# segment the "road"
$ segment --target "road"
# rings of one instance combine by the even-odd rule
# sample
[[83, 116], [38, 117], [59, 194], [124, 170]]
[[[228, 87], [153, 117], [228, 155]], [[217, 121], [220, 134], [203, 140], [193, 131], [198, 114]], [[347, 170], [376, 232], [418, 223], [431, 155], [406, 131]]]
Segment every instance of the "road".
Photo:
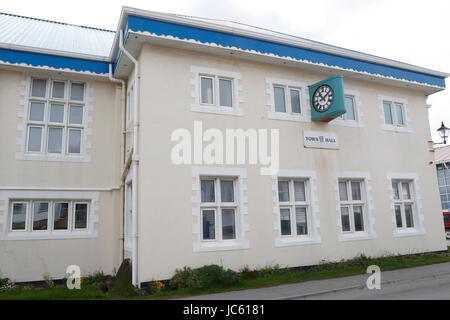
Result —
[[368, 274], [337, 278], [333, 279], [309, 281], [301, 283], [283, 285], [271, 287], [229, 292], [217, 294], [199, 296], [183, 298], [189, 300], [273, 300], [271, 299], [290, 300], [317, 299], [346, 300], [359, 299], [364, 300], [369, 299], [373, 300], [380, 299], [430, 299], [434, 300], [441, 299], [450, 299], [450, 263], [443, 263], [434, 265], [390, 271], [385, 271], [381, 270], [381, 290], [376, 289], [370, 290], [366, 287], [366, 281], [370, 275]]

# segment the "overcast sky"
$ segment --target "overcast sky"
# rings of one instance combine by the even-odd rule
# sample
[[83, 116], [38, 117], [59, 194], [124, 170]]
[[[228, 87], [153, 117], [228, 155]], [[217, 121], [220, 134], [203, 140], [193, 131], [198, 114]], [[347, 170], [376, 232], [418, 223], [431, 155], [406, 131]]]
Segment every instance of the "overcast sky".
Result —
[[[149, 10], [231, 20], [283, 32], [326, 43], [450, 73], [450, 0], [325, 0], [315, 1], [293, 0], [262, 1], [238, 0], [122, 0], [97, 1], [91, 0], [64, 1], [44, 0], [35, 1], [12, 0], [2, 2], [0, 10], [3, 12], [107, 29], [116, 30], [121, 9], [123, 5]], [[450, 128], [450, 89], [428, 97], [428, 102], [433, 107], [429, 110], [431, 131], [435, 142], [441, 142], [436, 130], [442, 121]], [[450, 79], [445, 82], [450, 87]]]

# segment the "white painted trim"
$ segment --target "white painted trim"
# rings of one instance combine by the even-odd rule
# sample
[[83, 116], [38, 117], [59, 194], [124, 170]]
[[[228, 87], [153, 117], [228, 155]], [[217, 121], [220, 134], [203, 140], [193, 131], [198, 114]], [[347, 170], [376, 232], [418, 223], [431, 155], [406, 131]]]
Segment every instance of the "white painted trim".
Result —
[[[348, 241], [367, 240], [376, 239], [376, 233], [374, 229], [375, 219], [373, 215], [374, 207], [374, 200], [372, 194], [371, 177], [369, 172], [345, 171], [347, 172], [336, 172], [333, 177], [334, 181], [335, 196], [336, 202], [337, 226], [338, 240], [342, 242]], [[364, 185], [365, 211], [368, 213], [364, 215], [364, 226], [366, 231], [362, 232], [342, 233], [342, 228], [340, 207], [339, 186], [339, 179], [357, 179], [362, 180]]]
[[[267, 114], [268, 119], [279, 120], [291, 121], [298, 122], [311, 122], [311, 118], [310, 111], [308, 86], [306, 83], [302, 82], [285, 79], [281, 79], [272, 77], [265, 77], [266, 85], [266, 93], [268, 96], [267, 104], [268, 109]], [[285, 87], [285, 94], [286, 112], [275, 112], [274, 91], [274, 85], [277, 85]], [[288, 89], [292, 87], [300, 90], [300, 106], [301, 114], [296, 114], [292, 113], [291, 110]]]
[[[63, 135], [62, 150], [62, 154], [48, 154], [44, 149], [45, 144], [41, 142], [41, 153], [31, 153], [26, 151], [29, 104], [32, 81], [32, 76], [28, 75], [25, 80], [20, 83], [23, 88], [20, 92], [20, 97], [19, 110], [17, 116], [22, 119], [18, 125], [19, 136], [16, 140], [16, 144], [20, 146], [20, 151], [15, 153], [15, 160], [22, 160], [48, 161], [65, 162], [91, 162], [91, 156], [87, 153], [91, 146], [88, 136], [92, 134], [92, 128], [90, 124], [93, 122], [92, 116], [93, 104], [93, 89], [88, 81], [72, 81], [76, 83], [81, 82], [85, 85], [84, 101], [78, 103], [83, 106], [83, 124], [75, 127], [82, 129], [81, 145], [80, 154], [67, 154], [67, 145], [68, 137]], [[75, 105], [77, 102], [69, 100], [69, 87], [72, 82], [70, 79], [60, 79], [53, 77], [42, 77], [38, 76], [37, 78], [47, 79], [46, 97], [41, 101], [50, 101], [55, 99], [50, 98], [50, 94], [53, 80], [60, 80], [65, 82], [65, 92], [68, 97], [60, 102], [66, 105], [65, 115], [65, 119], [68, 120], [69, 109], [71, 104]], [[44, 131], [47, 126], [44, 126], [41, 139], [43, 140], [48, 134]], [[64, 127], [69, 128], [73, 126], [65, 123]], [[45, 110], [48, 114], [48, 105]]]
[[[400, 237], [419, 236], [427, 234], [423, 225], [424, 217], [422, 211], [423, 206], [422, 203], [422, 198], [420, 194], [420, 187], [418, 183], [419, 177], [417, 173], [393, 172], [388, 172], [386, 175], [388, 181], [388, 185], [390, 205], [390, 209], [392, 214], [393, 232], [393, 237]], [[413, 184], [414, 202], [413, 210], [414, 218], [414, 222], [417, 227], [409, 230], [398, 230], [396, 224], [396, 220], [394, 202], [395, 204], [394, 197], [392, 186], [392, 180], [411, 180]]]
[[[204, 167], [192, 166], [191, 169], [192, 178], [196, 180], [192, 185], [192, 191], [196, 194], [192, 198], [193, 207], [192, 212], [195, 221], [193, 222], [192, 231], [196, 238], [193, 244], [193, 252], [225, 251], [230, 250], [241, 250], [250, 248], [249, 240], [246, 239], [246, 234], [249, 230], [249, 225], [245, 222], [245, 217], [248, 213], [248, 206], [247, 208], [248, 199], [244, 194], [247, 190], [247, 185], [245, 181], [247, 178], [247, 170], [243, 168]], [[238, 207], [236, 215], [236, 240], [214, 241], [202, 241], [201, 218], [200, 209], [201, 195], [200, 176], [223, 177], [233, 177], [237, 178], [237, 187], [239, 195]]]
[[[194, 102], [191, 106], [191, 111], [235, 116], [244, 116], [244, 112], [240, 105], [244, 100], [241, 92], [243, 91], [241, 83], [242, 76], [241, 73], [225, 70], [216, 69], [191, 65], [190, 71], [193, 75], [190, 81], [190, 83], [193, 88], [191, 92], [191, 96], [194, 100]], [[233, 84], [232, 91], [232, 107], [224, 107], [219, 105], [218, 88], [218, 81], [217, 79], [221, 77], [231, 79]], [[214, 78], [213, 85], [214, 105], [206, 105], [200, 103], [200, 75], [206, 75]]]
[[[413, 131], [411, 125], [411, 121], [408, 114], [408, 110], [407, 106], [408, 104], [408, 100], [403, 98], [387, 96], [379, 94], [378, 97], [379, 103], [379, 107], [381, 111], [381, 129], [388, 131], [408, 133], [412, 133]], [[397, 117], [395, 112], [392, 115], [394, 125], [385, 124], [384, 108], [383, 104], [384, 101], [388, 101], [395, 105], [395, 103], [399, 103], [403, 105], [404, 119], [404, 126], [397, 126]], [[395, 111], [395, 108], [392, 109]]]
[[[320, 225], [320, 221], [318, 217], [319, 208], [316, 181], [316, 174], [314, 171], [292, 170], [279, 170], [277, 174], [272, 176], [272, 192], [276, 192], [272, 199], [273, 205], [273, 214], [277, 217], [273, 224], [277, 233], [274, 242], [275, 247], [298, 246], [322, 243], [319, 231]], [[283, 237], [281, 236], [280, 215], [280, 209], [278, 197], [278, 178], [302, 179], [306, 179], [308, 185], [306, 191], [308, 192], [309, 204], [310, 232], [310, 236], [303, 236]]]
[[71, 188], [46, 187], [10, 187], [0, 186], [0, 191], [3, 190], [23, 190], [30, 191], [34, 190], [39, 191], [83, 191], [87, 192], [94, 191], [109, 191], [120, 190], [120, 186], [106, 187], [101, 187], [83, 188], [79, 188], [75, 187]]
[[329, 124], [337, 126], [341, 126], [359, 128], [364, 128], [365, 126], [363, 121], [362, 120], [363, 113], [361, 105], [360, 92], [356, 90], [344, 89], [344, 95], [347, 96], [352, 96], [353, 98], [355, 110], [355, 116], [356, 120], [350, 120], [346, 119], [344, 120], [339, 117], [329, 122]]
[[[0, 201], [3, 201], [3, 215], [0, 215], [0, 224], [2, 227], [2, 232], [0, 232], [0, 240], [36, 240], [61, 239], [98, 238], [98, 228], [95, 227], [99, 222], [99, 192], [91, 191], [45, 190], [0, 190]], [[8, 226], [11, 218], [9, 213], [11, 202], [17, 201], [40, 200], [63, 200], [89, 202], [88, 222], [89, 226], [87, 230], [55, 231], [31, 231], [11, 232]], [[28, 212], [27, 219], [30, 220], [30, 212], [31, 208], [28, 208]], [[72, 211], [69, 215], [71, 217]]]

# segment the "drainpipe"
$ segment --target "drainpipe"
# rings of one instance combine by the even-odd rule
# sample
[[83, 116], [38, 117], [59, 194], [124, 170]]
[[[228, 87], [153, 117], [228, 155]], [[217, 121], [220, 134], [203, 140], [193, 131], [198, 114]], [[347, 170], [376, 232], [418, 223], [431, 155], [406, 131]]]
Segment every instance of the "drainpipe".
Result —
[[133, 216], [132, 223], [132, 284], [136, 286], [140, 286], [137, 273], [137, 237], [138, 239], [137, 226], [138, 213], [137, 206], [138, 203], [137, 199], [138, 195], [137, 190], [137, 174], [139, 158], [138, 145], [138, 131], [139, 121], [138, 123], [139, 116], [138, 112], [139, 98], [139, 81], [140, 77], [139, 70], [139, 62], [123, 47], [123, 31], [120, 30], [119, 47], [122, 51], [133, 63], [135, 67], [135, 80], [134, 99], [133, 136], [132, 170], [132, 212]]
[[[113, 82], [120, 83], [122, 88], [121, 97], [121, 110], [122, 114], [121, 129], [122, 135], [121, 166], [122, 170], [125, 162], [125, 156], [126, 134], [125, 130], [126, 114], [126, 109], [125, 105], [126, 101], [126, 90], [125, 81], [120, 79], [114, 78], [112, 74], [112, 65], [110, 62], [109, 67], [109, 80]], [[124, 234], [122, 234], [122, 255], [121, 260], [123, 260], [125, 251], [124, 248], [125, 239], [124, 238]], [[122, 203], [124, 203], [125, 197], [123, 189], [121, 193], [122, 197]], [[124, 212], [125, 208], [123, 208], [123, 227], [125, 224], [125, 214]], [[120, 171], [123, 172], [123, 170]]]

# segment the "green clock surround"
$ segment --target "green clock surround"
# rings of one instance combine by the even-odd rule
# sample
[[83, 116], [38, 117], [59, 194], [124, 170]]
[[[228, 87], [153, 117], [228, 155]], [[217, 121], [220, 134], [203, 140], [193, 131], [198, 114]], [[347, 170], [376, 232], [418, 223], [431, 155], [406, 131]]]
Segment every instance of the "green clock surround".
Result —
[[314, 121], [328, 122], [338, 117], [346, 112], [343, 88], [343, 75], [336, 75], [309, 86], [309, 90], [311, 110], [311, 119]]

